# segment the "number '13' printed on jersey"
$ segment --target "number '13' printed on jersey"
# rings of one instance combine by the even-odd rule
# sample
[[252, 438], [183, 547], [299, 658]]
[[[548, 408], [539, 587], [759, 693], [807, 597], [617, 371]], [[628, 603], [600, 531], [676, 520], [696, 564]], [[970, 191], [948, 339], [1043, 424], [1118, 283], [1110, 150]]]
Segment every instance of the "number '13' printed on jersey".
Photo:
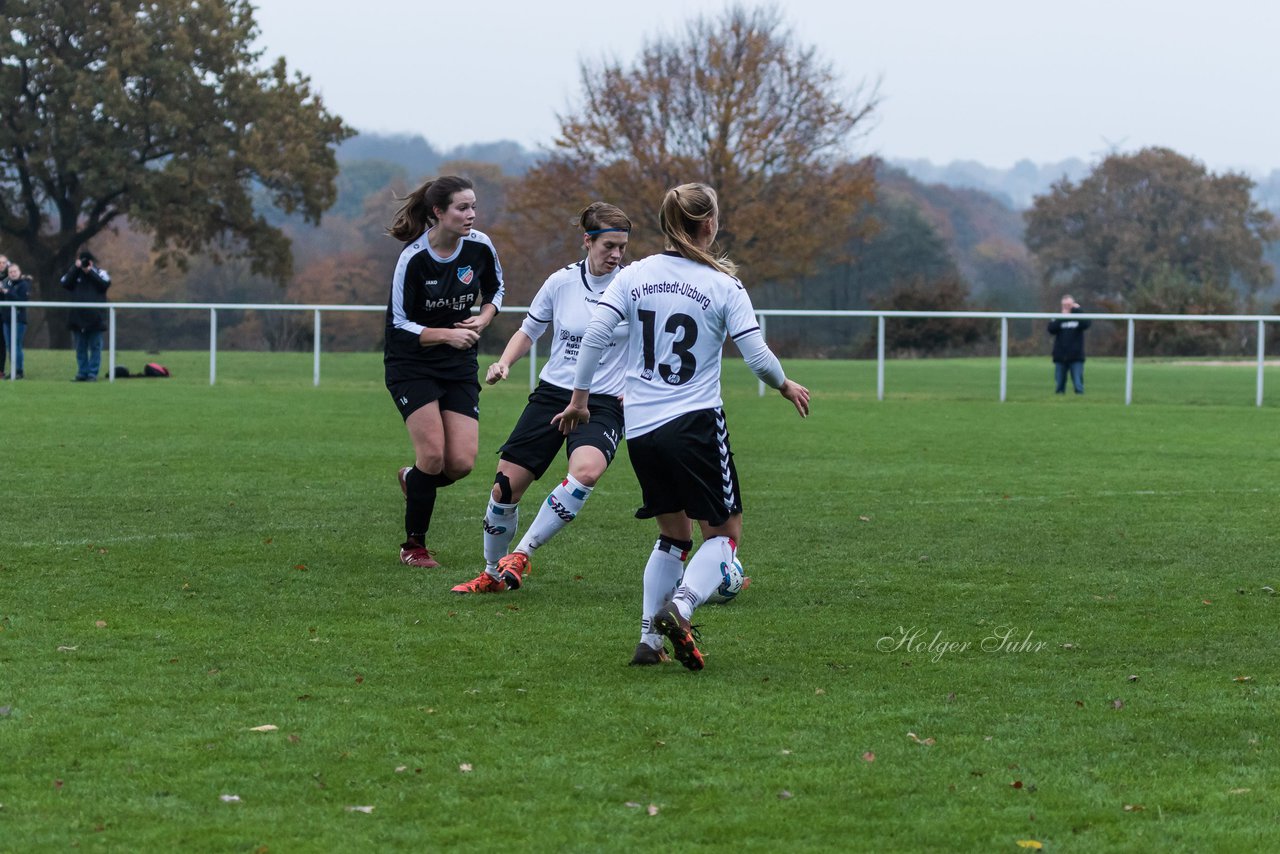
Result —
[[670, 346], [675, 365], [670, 365], [665, 362], [657, 364], [657, 320], [655, 311], [641, 309], [637, 313], [642, 329], [642, 364], [641, 379], [653, 380], [655, 368], [666, 384], [677, 386], [686, 383], [696, 372], [697, 362], [693, 349], [698, 337], [698, 325], [693, 317], [679, 312], [668, 317], [661, 331], [673, 337]]

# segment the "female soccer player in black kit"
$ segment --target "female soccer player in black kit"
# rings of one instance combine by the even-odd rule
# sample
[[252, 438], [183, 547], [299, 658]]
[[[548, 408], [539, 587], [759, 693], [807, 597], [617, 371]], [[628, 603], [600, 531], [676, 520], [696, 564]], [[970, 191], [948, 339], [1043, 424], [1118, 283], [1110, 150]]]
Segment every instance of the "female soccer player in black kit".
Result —
[[445, 176], [424, 183], [405, 199], [387, 233], [407, 243], [395, 268], [389, 297], [384, 358], [386, 385], [405, 422], [414, 448], [414, 464], [399, 470], [399, 481], [405, 497], [405, 540], [399, 549], [402, 564], [418, 567], [439, 567], [425, 543], [438, 491], [471, 473], [478, 451], [479, 395], [477, 345], [480, 335], [500, 309], [505, 288], [496, 250], [487, 236], [472, 228], [476, 214], [476, 197], [472, 183], [463, 177]]

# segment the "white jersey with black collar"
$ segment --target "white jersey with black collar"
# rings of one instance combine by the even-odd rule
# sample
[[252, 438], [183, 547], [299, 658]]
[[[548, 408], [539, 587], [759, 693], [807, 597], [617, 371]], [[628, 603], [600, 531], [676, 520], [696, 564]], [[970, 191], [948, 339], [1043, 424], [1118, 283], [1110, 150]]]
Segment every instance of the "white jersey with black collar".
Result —
[[[591, 275], [584, 260], [560, 269], [547, 278], [531, 302], [529, 311], [520, 328], [531, 340], [538, 340], [550, 326], [553, 332], [549, 357], [539, 376], [545, 382], [567, 390], [572, 390], [583, 335], [601, 296], [622, 268], [618, 268], [602, 278]], [[615, 330], [599, 361], [592, 392], [617, 396], [623, 393], [624, 378], [622, 361], [626, 352], [627, 326], [621, 323]]]
[[[686, 413], [721, 407], [720, 377], [722, 349], [726, 337], [732, 338], [753, 372], [776, 389], [786, 380], [780, 365], [765, 343], [749, 297], [739, 279], [669, 251], [634, 262], [616, 276], [607, 290], [583, 340], [587, 353], [609, 339], [604, 337], [617, 323], [626, 322], [630, 325], [625, 362], [624, 408], [627, 438], [642, 435]], [[581, 364], [573, 386], [595, 390], [595, 382]]]

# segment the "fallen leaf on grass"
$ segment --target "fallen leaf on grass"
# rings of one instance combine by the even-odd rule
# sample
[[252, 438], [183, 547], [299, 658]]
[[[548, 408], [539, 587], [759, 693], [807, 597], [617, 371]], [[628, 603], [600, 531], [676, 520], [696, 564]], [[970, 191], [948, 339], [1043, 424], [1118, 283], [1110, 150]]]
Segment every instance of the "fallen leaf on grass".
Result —
[[656, 804], [650, 803], [647, 808], [647, 814], [650, 816], [654, 816], [658, 815], [659, 809]]
[[1247, 793], [1251, 790], [1248, 788], [1236, 788], [1228, 790], [1228, 794], [1236, 795], [1241, 794]]
[[930, 746], [934, 745], [936, 743], [935, 739], [931, 737], [922, 739], [913, 732], [908, 732], [906, 736], [915, 742], [915, 743]]
[[783, 790], [778, 793], [778, 798], [781, 800], [791, 799], [793, 796], [791, 792], [787, 790]]
[[861, 515], [857, 518], [862, 522], [866, 522], [868, 523], [872, 520], [869, 516]]
[[815, 696], [821, 696], [826, 694], [826, 690], [822, 688], [815, 689]]
[[875, 761], [876, 756], [874, 752], [868, 751], [863, 753], [861, 757], [863, 761], [870, 763]]
[[639, 808], [643, 805], [638, 802], [630, 801], [624, 804], [625, 807], [630, 808]]
[[402, 773], [407, 770], [407, 766], [403, 765], [395, 767], [395, 773]]
[[277, 725], [267, 724], [249, 728], [250, 731], [259, 732], [272, 732], [278, 730]]
[[1124, 702], [1120, 699], [1114, 699], [1111, 704], [1112, 708], [1118, 710], [1124, 708]]
[[241, 801], [241, 799], [238, 795], [232, 794], [223, 794], [219, 796], [220, 800], [227, 803], [237, 803]]
[[75, 651], [79, 648], [76, 646], [58, 646], [56, 651], [62, 652], [66, 652]]
[[1016, 843], [1019, 847], [1029, 849], [1040, 850], [1043, 848], [1043, 844], [1036, 840], [1017, 840]]
[[300, 571], [304, 571], [302, 572], [308, 571], [306, 564], [298, 564], [294, 566], [294, 569]]
[[469, 763], [463, 763], [459, 765], [459, 771], [463, 773], [469, 773], [473, 771], [473, 766]]
[[1020, 780], [1015, 780], [1010, 784], [1012, 788], [1017, 789], [1023, 788], [1023, 782]]
[[355, 684], [363, 684], [364, 678], [362, 674], [357, 673], [355, 679]]
[[368, 814], [372, 813], [375, 807], [371, 805], [354, 805], [344, 808], [349, 812], [356, 812]]
[[1253, 677], [1244, 675], [1233, 677], [1233, 681], [1239, 683], [1249, 682], [1253, 681]]
[[1138, 681], [1140, 677], [1137, 675], [1130, 675], [1127, 677], [1127, 681], [1132, 683]]
[[95, 627], [100, 628], [106, 628], [108, 624], [103, 620], [96, 620], [95, 623]]
[[1139, 812], [1145, 810], [1145, 806], [1137, 804], [1125, 804], [1123, 807], [1124, 811], [1129, 812]]

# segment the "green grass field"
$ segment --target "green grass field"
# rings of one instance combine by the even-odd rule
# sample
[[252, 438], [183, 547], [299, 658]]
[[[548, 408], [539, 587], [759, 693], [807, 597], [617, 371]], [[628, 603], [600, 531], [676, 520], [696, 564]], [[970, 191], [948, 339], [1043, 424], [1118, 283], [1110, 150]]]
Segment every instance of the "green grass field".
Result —
[[[747, 505], [741, 556], [754, 583], [734, 604], [700, 609], [706, 670], [625, 667], [638, 637], [640, 578], [656, 529], [631, 517], [639, 496], [629, 465], [621, 458], [573, 525], [537, 554], [527, 588], [504, 596], [460, 598], [447, 590], [480, 570], [480, 521], [499, 446], [523, 404], [527, 375], [482, 394], [481, 455], [474, 475], [441, 495], [430, 543], [447, 568], [415, 571], [397, 564], [403, 505], [394, 475], [410, 448], [374, 355], [325, 355], [322, 386], [311, 386], [311, 355], [220, 354], [217, 386], [209, 387], [207, 353], [120, 354], [131, 369], [158, 357], [174, 378], [73, 385], [70, 353], [27, 352], [27, 379], [0, 392], [0, 851], [765, 851], [1260, 851], [1280, 848], [1277, 621], [1280, 610], [1280, 370], [1268, 368], [1268, 404], [1254, 407], [1254, 369], [1140, 362], [1131, 406], [1123, 406], [1123, 363], [1091, 359], [1086, 397], [1054, 397], [1048, 359], [1012, 361], [1008, 402], [998, 403], [995, 360], [890, 362], [885, 401], [876, 401], [874, 362], [789, 362], [790, 375], [814, 390], [814, 415], [804, 422], [773, 393], [762, 400], [741, 363], [726, 361], [725, 399]], [[526, 521], [549, 480], [526, 498]]]

